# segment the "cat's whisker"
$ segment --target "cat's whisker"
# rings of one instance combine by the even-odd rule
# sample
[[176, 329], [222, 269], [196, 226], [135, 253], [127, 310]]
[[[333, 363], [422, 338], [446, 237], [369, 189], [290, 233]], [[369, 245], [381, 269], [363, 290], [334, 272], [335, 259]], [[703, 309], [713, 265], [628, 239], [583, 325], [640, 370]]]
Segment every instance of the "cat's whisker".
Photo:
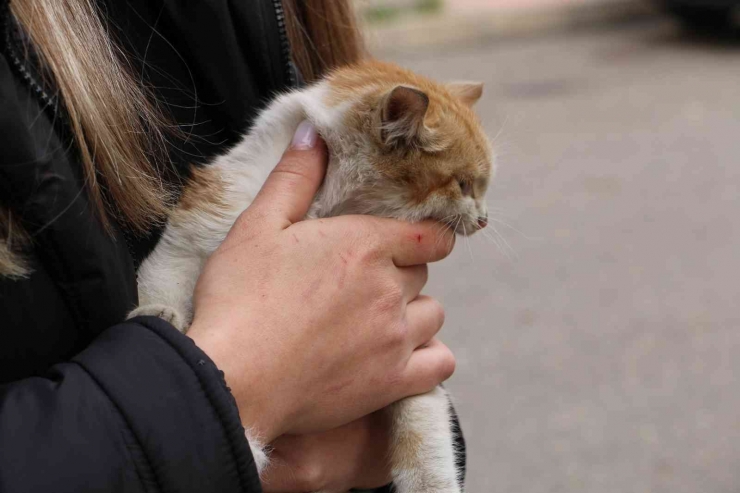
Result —
[[487, 201], [486, 202], [486, 206], [489, 213], [489, 214], [493, 213], [497, 213], [503, 215], [505, 215], [505, 211], [503, 208], [494, 206], [492, 205]]
[[447, 222], [448, 219], [452, 218], [457, 216], [459, 214], [453, 213], [449, 215], [442, 218], [437, 221], [440, 222]]
[[451, 214], [449, 215], [436, 221], [437, 222], [444, 225], [451, 225], [451, 222], [459, 215], [457, 214]]
[[508, 223], [498, 218], [493, 217], [489, 216], [489, 221], [493, 221], [502, 225], [512, 230], [520, 235], [525, 239], [531, 241], [541, 241], [542, 238], [531, 237], [527, 235], [520, 230], [512, 226]]
[[450, 222], [451, 218], [453, 218], [457, 215], [455, 214], [451, 214], [449, 215], [444, 217], [440, 219], [436, 219], [435, 222], [436, 222], [443, 225], [448, 225]]
[[439, 246], [439, 242], [444, 238], [446, 233], [452, 228], [452, 219], [449, 221], [446, 220], [450, 218], [455, 218], [458, 214], [452, 214], [445, 217], [437, 221], [437, 222], [441, 224], [445, 227], [439, 231], [435, 245], [435, 250]]
[[481, 229], [481, 235], [487, 240], [493, 243], [498, 247], [499, 247], [497, 240], [496, 240], [487, 229]]
[[[492, 143], [496, 144], [498, 139], [502, 134], [505, 129], [507, 123], [509, 119], [509, 115], [507, 114], [504, 119], [504, 121], [501, 126], [501, 127], [496, 134], [491, 140]], [[498, 156], [498, 151], [497, 154]]]
[[491, 232], [485, 229], [481, 230], [485, 238], [492, 242], [496, 246], [497, 250], [504, 254], [507, 258], [507, 259], [511, 261], [511, 259], [508, 252], [497, 238], [493, 236]]
[[474, 261], [472, 250], [470, 246], [470, 242], [466, 229], [465, 223], [463, 220], [462, 224], [465, 241], [465, 243], [469, 252], [471, 262], [475, 262]]
[[505, 254], [504, 251], [505, 251], [499, 240], [494, 236], [492, 234], [490, 231], [484, 231], [483, 233], [485, 238], [495, 245], [496, 250]]
[[454, 222], [454, 226], [452, 222], [450, 222], [450, 225], [454, 236], [457, 232], [457, 229], [461, 220], [462, 220], [462, 215], [458, 214], [456, 215], [456, 219]]
[[491, 225], [492, 231], [503, 243], [507, 247], [503, 251], [509, 260], [512, 260], [510, 255], [507, 253], [510, 252], [514, 255], [515, 258], [519, 258], [517, 252], [512, 248], [510, 244], [506, 239], [497, 229], [492, 223]]
[[447, 222], [447, 228], [454, 231], [456, 228], [457, 224], [456, 224], [459, 220], [460, 216], [456, 214]]
[[[448, 240], [444, 240], [445, 236], [446, 236], [446, 232], [450, 230], [450, 229], [449, 225], [445, 230], [441, 231], [437, 238], [437, 241], [435, 245], [435, 249], [438, 247], [440, 242], [443, 241], [449, 241], [451, 244], [454, 240], [454, 235]], [[452, 247], [450, 246], [452, 245], [447, 245], [448, 248]]]

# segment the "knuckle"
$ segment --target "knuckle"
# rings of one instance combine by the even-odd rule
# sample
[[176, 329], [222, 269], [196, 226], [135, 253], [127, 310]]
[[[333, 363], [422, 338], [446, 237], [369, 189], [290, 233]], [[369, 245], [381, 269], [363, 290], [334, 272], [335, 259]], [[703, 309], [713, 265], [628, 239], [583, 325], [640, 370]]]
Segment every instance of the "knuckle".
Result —
[[296, 479], [297, 485], [301, 491], [319, 491], [323, 488], [325, 479], [325, 470], [323, 466], [315, 461], [309, 461], [306, 463], [301, 465], [296, 472]]
[[310, 164], [307, 160], [297, 157], [284, 157], [275, 167], [271, 173], [272, 178], [280, 182], [282, 187], [288, 188], [293, 187], [305, 181], [312, 181], [314, 178]]
[[385, 290], [385, 296], [389, 298], [393, 305], [396, 306], [400, 305], [403, 299], [403, 291], [400, 285], [395, 283], [389, 283], [389, 286]]
[[435, 324], [440, 328], [444, 325], [445, 319], [445, 312], [444, 308], [441, 303], [437, 300], [433, 298], [429, 298], [429, 306], [430, 312]]
[[366, 237], [363, 242], [362, 255], [362, 260], [367, 264], [375, 264], [384, 257], [383, 249], [380, 241], [375, 237]]
[[378, 260], [384, 256], [384, 244], [380, 232], [376, 223], [372, 221], [366, 221], [365, 226], [359, 231], [356, 240], [360, 247], [363, 259], [367, 262], [372, 263]]
[[383, 349], [387, 355], [397, 355], [399, 351], [406, 347], [410, 332], [409, 328], [405, 322], [399, 322], [395, 323], [384, 323], [382, 330], [378, 332]]
[[303, 178], [308, 177], [307, 173], [308, 163], [304, 156], [299, 156], [288, 153], [283, 156], [282, 158], [274, 168], [272, 172], [274, 174], [278, 174], [288, 176], [295, 176], [299, 178]]
[[403, 299], [403, 293], [400, 287], [396, 284], [392, 283], [388, 283], [385, 287], [382, 287], [379, 296], [377, 296], [375, 304], [376, 309], [382, 314], [383, 318], [392, 317], [396, 315], [401, 307]]
[[393, 326], [390, 332], [389, 339], [393, 347], [404, 346], [406, 342], [409, 337], [409, 329], [406, 323], [400, 323]]
[[445, 349], [442, 353], [440, 357], [439, 370], [439, 375], [442, 381], [449, 379], [453, 374], [456, 368], [456, 360], [451, 350], [445, 347]]

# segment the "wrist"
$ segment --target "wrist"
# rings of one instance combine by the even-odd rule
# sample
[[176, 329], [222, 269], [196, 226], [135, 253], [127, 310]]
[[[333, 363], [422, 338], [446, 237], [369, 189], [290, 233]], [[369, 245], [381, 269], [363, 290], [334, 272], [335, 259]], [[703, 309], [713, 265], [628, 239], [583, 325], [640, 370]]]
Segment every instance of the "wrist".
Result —
[[194, 321], [187, 334], [201, 350], [209, 356], [219, 370], [223, 372], [226, 383], [236, 402], [242, 425], [248, 432], [251, 437], [264, 444], [268, 444], [283, 433], [285, 420], [284, 415], [271, 397], [265, 386], [260, 384], [266, 379], [260, 378], [261, 373], [257, 368], [249, 367], [247, 356], [234, 357], [235, 352], [233, 346], [228, 339], [222, 335], [224, 331], [203, 329]]

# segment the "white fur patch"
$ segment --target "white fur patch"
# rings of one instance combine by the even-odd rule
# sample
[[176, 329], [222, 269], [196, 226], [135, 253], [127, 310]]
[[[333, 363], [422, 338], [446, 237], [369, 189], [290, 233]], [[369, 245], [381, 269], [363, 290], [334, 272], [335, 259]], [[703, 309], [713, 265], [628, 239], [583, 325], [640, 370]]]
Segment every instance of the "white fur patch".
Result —
[[249, 430], [245, 430], [245, 434], [258, 472], [260, 476], [269, 464], [269, 448], [260, 440], [255, 436], [251, 434]]

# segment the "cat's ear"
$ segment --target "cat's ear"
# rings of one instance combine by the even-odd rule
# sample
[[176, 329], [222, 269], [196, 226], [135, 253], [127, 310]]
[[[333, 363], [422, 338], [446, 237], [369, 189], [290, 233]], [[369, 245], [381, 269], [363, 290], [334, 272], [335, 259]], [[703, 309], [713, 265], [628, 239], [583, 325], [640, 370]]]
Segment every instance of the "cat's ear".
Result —
[[472, 107], [480, 98], [482, 96], [483, 88], [483, 82], [459, 81], [461, 82], [454, 82], [446, 84], [446, 87], [451, 94], [461, 100], [467, 105]]
[[429, 104], [429, 98], [425, 93], [415, 88], [399, 85], [386, 95], [383, 100], [380, 114], [381, 118], [381, 138], [387, 145], [396, 145], [411, 142], [419, 138], [424, 129], [424, 120]]

